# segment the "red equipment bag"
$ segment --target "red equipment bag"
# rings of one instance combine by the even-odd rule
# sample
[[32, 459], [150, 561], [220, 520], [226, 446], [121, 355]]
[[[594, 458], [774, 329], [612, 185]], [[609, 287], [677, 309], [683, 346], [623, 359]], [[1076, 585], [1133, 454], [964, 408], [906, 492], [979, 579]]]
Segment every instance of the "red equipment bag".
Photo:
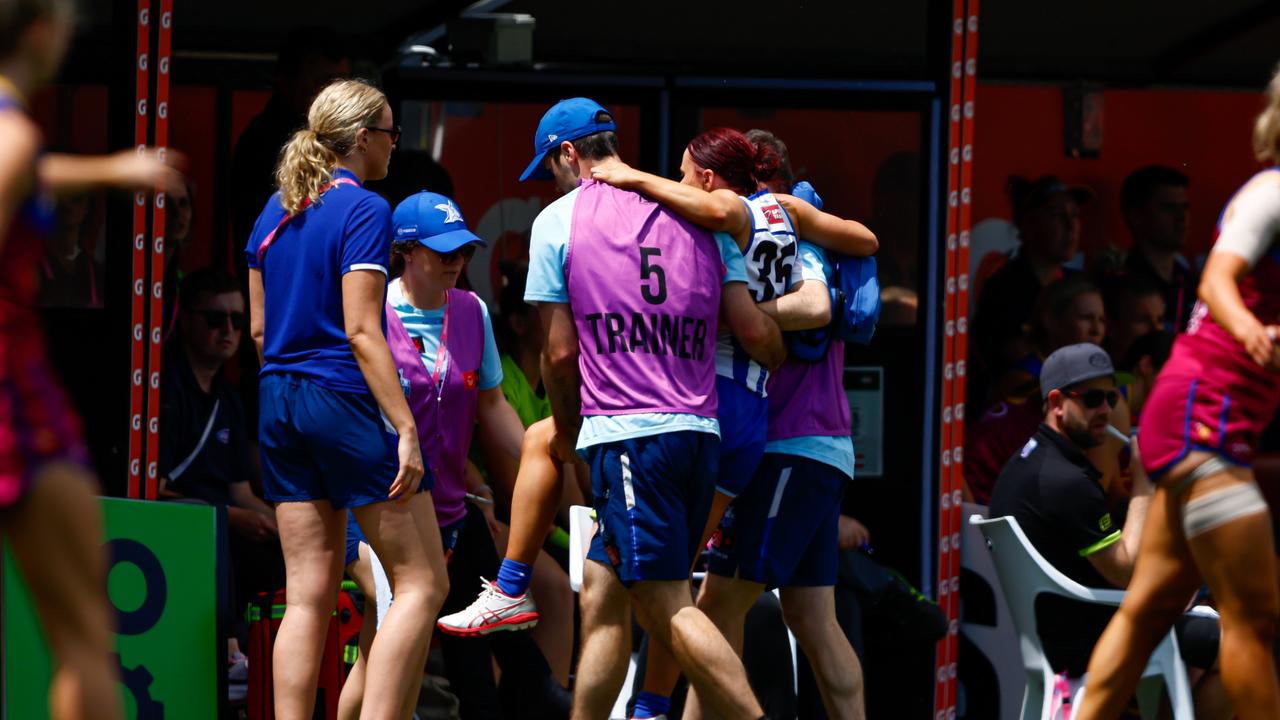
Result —
[[[247, 708], [249, 720], [274, 720], [272, 669], [272, 651], [275, 638], [285, 611], [285, 590], [280, 590], [273, 594], [260, 593], [250, 605], [248, 610], [249, 630], [249, 671]], [[353, 624], [358, 632], [360, 616], [348, 592], [340, 592], [337, 606], [326, 631], [326, 642], [321, 662], [314, 718], [326, 720], [336, 720], [340, 692], [345, 676], [343, 660], [345, 646], [340, 636], [347, 636]]]

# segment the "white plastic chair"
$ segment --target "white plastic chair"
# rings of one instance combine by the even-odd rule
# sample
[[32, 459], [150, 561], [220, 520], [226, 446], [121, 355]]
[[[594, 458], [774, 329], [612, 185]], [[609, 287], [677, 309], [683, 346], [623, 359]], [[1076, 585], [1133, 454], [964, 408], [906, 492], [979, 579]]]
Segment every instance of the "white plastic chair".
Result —
[[[982, 532], [977, 525], [965, 524], [961, 534], [961, 565], [988, 584], [994, 593], [994, 625], [961, 622], [960, 631], [989, 662], [995, 674], [1000, 711], [998, 720], [1016, 720], [1026, 683], [1019, 657], [1019, 641], [1007, 600], [1004, 596], [991, 553], [987, 549]], [[964, 502], [962, 509], [964, 517], [987, 515], [987, 506]]]
[[[1025, 720], [1051, 720], [1053, 711], [1051, 705], [1054, 674], [1046, 656], [1039, 636], [1034, 605], [1038, 596], [1047, 593], [1099, 605], [1119, 606], [1124, 591], [1087, 588], [1072, 580], [1050, 565], [1030, 543], [1014, 518], [1006, 517], [987, 519], [975, 514], [968, 521], [980, 529], [992, 554], [1002, 589], [1020, 637], [1020, 647], [1027, 683], [1023, 698], [1021, 718]], [[1170, 633], [1156, 648], [1143, 674], [1144, 686], [1137, 693], [1143, 717], [1152, 718], [1158, 713], [1159, 686], [1152, 687], [1144, 681], [1149, 678], [1162, 680], [1169, 697], [1175, 720], [1193, 720], [1194, 714], [1189, 682], [1174, 635]], [[1080, 683], [1072, 703], [1077, 708], [1083, 696], [1084, 683]]]

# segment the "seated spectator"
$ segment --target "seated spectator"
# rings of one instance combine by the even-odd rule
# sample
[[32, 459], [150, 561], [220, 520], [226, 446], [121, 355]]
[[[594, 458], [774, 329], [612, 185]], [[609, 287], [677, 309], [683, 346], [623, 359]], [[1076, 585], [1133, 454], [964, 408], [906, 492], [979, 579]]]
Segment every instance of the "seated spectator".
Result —
[[1152, 165], [1137, 169], [1125, 179], [1121, 193], [1121, 208], [1126, 223], [1133, 237], [1133, 244], [1125, 260], [1124, 275], [1132, 281], [1142, 281], [1159, 288], [1165, 302], [1164, 327], [1175, 333], [1184, 330], [1197, 297], [1198, 275], [1182, 255], [1186, 245], [1189, 223], [1188, 177], [1174, 168]]
[[1078, 253], [1080, 241], [1079, 207], [1093, 198], [1093, 191], [1083, 186], [1070, 186], [1053, 176], [1045, 176], [1031, 182], [1019, 177], [1009, 178], [1008, 190], [1013, 208], [1013, 220], [1018, 229], [1021, 245], [1015, 254], [979, 288], [973, 326], [973, 349], [970, 355], [970, 400], [978, 410], [990, 403], [984, 380], [997, 378], [1030, 351], [1029, 324], [1033, 320], [1032, 311], [1043, 289], [1064, 274], [1063, 265]]
[[[161, 414], [163, 426], [159, 456], [160, 496], [166, 499], [186, 499], [226, 508], [229, 528], [230, 556], [234, 592], [233, 619], [237, 618], [254, 594], [284, 587], [284, 573], [274, 509], [253, 493], [249, 482], [255, 471], [239, 395], [222, 374], [223, 364], [236, 353], [247, 321], [244, 298], [234, 277], [209, 267], [187, 275], [180, 284], [178, 331], [165, 350], [161, 387]], [[229, 649], [233, 661], [240, 659], [238, 642], [232, 638]]]
[[1113, 358], [1124, 359], [1132, 343], [1138, 338], [1151, 332], [1165, 329], [1164, 319], [1166, 306], [1162, 288], [1151, 279], [1142, 275], [1121, 275], [1105, 277], [1101, 280], [1107, 320], [1107, 350]]
[[1027, 338], [1026, 352], [1015, 360], [993, 383], [990, 392], [993, 402], [1012, 400], [1019, 402], [1038, 395], [1038, 377], [1044, 359], [1057, 348], [1081, 342], [1102, 343], [1107, 333], [1107, 318], [1101, 293], [1095, 285], [1083, 275], [1076, 273], [1055, 280], [1044, 289], [1034, 303], [1031, 316], [1032, 322]]
[[[1103, 476], [1085, 454], [1103, 443], [1112, 412], [1120, 397], [1112, 364], [1104, 350], [1094, 344], [1082, 343], [1058, 349], [1046, 360], [1040, 376], [1046, 412], [1037, 432], [1005, 466], [996, 482], [990, 509], [990, 517], [1011, 516], [1016, 519], [1033, 547], [1055, 568], [1088, 588], [1125, 587], [1131, 578], [1144, 523], [1154, 487], [1138, 463], [1132, 463], [1134, 487], [1123, 523], [1114, 520]], [[1037, 606], [1041, 639], [1053, 669], [1076, 679], [1084, 674], [1093, 647], [1115, 608], [1083, 604], [1056, 596], [1045, 596]], [[1181, 652], [1189, 666], [1211, 672], [1216, 665], [1218, 633], [1217, 620], [1187, 615], [1178, 625]], [[1229, 717], [1229, 708], [1198, 708], [1197, 717]], [[1200, 683], [1196, 695], [1209, 689], [1206, 683]], [[1207, 681], [1217, 682], [1216, 674]]]

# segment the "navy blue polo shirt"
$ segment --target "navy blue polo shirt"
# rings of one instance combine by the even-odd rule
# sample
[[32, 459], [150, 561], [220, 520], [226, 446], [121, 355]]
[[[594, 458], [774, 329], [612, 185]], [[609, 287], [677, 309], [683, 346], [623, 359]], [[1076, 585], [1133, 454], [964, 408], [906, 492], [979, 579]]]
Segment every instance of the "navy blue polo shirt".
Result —
[[[328, 389], [341, 392], [368, 393], [368, 387], [352, 353], [343, 319], [341, 277], [352, 270], [376, 270], [386, 275], [392, 235], [391, 208], [381, 196], [362, 187], [343, 184], [324, 192], [320, 201], [289, 221], [276, 237], [260, 264], [257, 255], [259, 246], [286, 214], [279, 201], [279, 193], [273, 194], [259, 216], [245, 250], [248, 266], [261, 271], [264, 289], [264, 310], [263, 375], [289, 373], [308, 377]], [[350, 172], [339, 168], [332, 175], [359, 180]]]

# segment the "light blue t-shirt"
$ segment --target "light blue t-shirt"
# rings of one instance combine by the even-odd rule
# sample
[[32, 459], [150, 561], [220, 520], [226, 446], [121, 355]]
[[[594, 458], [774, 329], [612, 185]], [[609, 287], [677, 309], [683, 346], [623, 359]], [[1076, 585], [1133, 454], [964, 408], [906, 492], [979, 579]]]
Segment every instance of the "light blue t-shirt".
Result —
[[[805, 457], [834, 467], [853, 479], [855, 458], [851, 436], [803, 436], [767, 442], [765, 453], [785, 454]], [[799, 244], [799, 254], [802, 281], [817, 281], [825, 285], [829, 284], [833, 270], [821, 249], [802, 240]]]
[[[535, 220], [531, 230], [528, 270], [524, 300], [530, 303], [569, 303], [564, 267], [573, 215], [573, 207], [581, 188], [576, 188], [543, 209]], [[719, 434], [718, 420], [685, 413], [637, 413], [617, 416], [584, 416], [577, 443], [578, 450], [599, 444], [675, 431], [688, 430]], [[732, 238], [722, 233], [715, 233], [725, 271], [725, 282], [746, 282], [745, 265], [741, 254]]]
[[[422, 360], [429, 373], [434, 371], [444, 319], [444, 307], [424, 310], [413, 306], [405, 296], [400, 280], [396, 278], [387, 285], [387, 301], [404, 325], [409, 335], [422, 340]], [[486, 304], [478, 298], [484, 321], [484, 346], [477, 387], [481, 390], [489, 390], [502, 384], [503, 372], [490, 317]], [[440, 370], [442, 376], [448, 371], [448, 356]]]

